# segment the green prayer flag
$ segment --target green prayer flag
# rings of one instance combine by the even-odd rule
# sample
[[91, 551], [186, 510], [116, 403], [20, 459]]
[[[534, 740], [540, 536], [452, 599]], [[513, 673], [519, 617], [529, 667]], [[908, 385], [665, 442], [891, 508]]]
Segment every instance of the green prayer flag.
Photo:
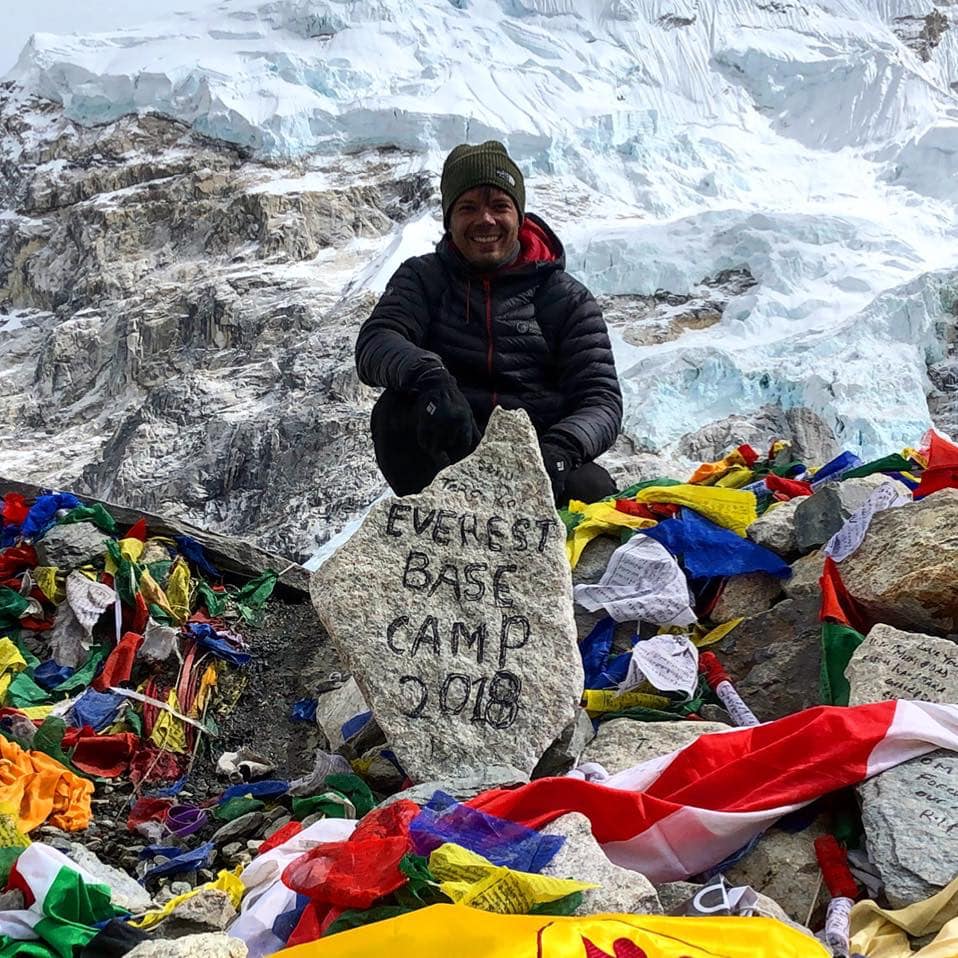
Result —
[[117, 527], [115, 520], [102, 504], [97, 503], [89, 506], [79, 506], [74, 508], [63, 518], [59, 520], [59, 524], [69, 524], [81, 522], [91, 522], [102, 530], [112, 535], [116, 532]]
[[669, 487], [683, 484], [678, 480], [667, 478], [656, 478], [635, 483], [611, 496], [605, 497], [602, 501], [611, 501], [621, 499], [634, 499], [638, 492], [648, 488], [657, 487]]
[[573, 916], [582, 903], [584, 894], [580, 891], [576, 891], [562, 898], [556, 900], [533, 905], [527, 914], [534, 915], [561, 916]]
[[[399, 905], [381, 905], [369, 909], [361, 910], [346, 910], [333, 922], [329, 926], [324, 934], [324, 937], [377, 922], [387, 920], [411, 912], [415, 908]], [[0, 953], [0, 958], [6, 957]]]
[[335, 773], [327, 776], [324, 781], [325, 785], [346, 796], [352, 803], [356, 810], [357, 818], [361, 818], [374, 808], [377, 803], [367, 783], [357, 775], [350, 773]]
[[108, 654], [104, 646], [97, 646], [92, 649], [86, 661], [73, 675], [66, 679], [53, 689], [58, 697], [63, 697], [74, 691], [82, 691], [88, 687], [97, 673], [101, 664]]
[[245, 814], [263, 809], [266, 806], [264, 802], [249, 796], [235, 796], [217, 807], [213, 812], [213, 817], [222, 822], [230, 822]]
[[227, 606], [228, 597], [225, 592], [216, 592], [204, 581], [200, 581], [197, 590], [197, 597], [206, 608], [209, 616], [213, 618], [222, 616]]
[[864, 464], [842, 474], [842, 481], [849, 479], [866, 477], [879, 472], [895, 472], [910, 471], [915, 468], [914, 464], [899, 454], [892, 454]]
[[844, 674], [846, 668], [854, 652], [864, 640], [864, 636], [848, 625], [826, 621], [822, 627], [822, 659], [820, 679], [820, 689], [822, 702], [827, 705], [848, 706], [850, 697], [850, 686]]
[[20, 617], [29, 605], [28, 600], [12, 589], [5, 586], [0, 586], [0, 629], [19, 624]]
[[28, 671], [21, 671], [13, 679], [7, 691], [5, 703], [10, 707], [19, 708], [48, 704], [52, 701], [50, 694], [34, 682]]

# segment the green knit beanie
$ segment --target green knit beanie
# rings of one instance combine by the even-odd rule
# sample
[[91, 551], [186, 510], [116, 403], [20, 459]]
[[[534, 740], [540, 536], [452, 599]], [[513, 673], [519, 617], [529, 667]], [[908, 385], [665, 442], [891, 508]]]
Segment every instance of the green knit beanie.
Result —
[[523, 174], [508, 155], [503, 143], [491, 140], [478, 145], [461, 144], [452, 150], [444, 163], [440, 186], [444, 225], [448, 227], [449, 214], [455, 202], [463, 193], [478, 186], [494, 186], [506, 192], [514, 201], [521, 220], [524, 216], [525, 192]]

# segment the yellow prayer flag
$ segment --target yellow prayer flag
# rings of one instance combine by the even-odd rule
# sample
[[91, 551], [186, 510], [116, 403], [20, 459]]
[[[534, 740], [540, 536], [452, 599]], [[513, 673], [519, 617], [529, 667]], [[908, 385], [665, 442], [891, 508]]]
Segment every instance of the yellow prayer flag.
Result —
[[583, 694], [583, 704], [590, 716], [604, 712], [617, 711], [629, 708], [638, 707], [657, 709], [667, 709], [672, 701], [664, 696], [640, 692], [619, 692], [615, 690], [586, 690]]
[[[132, 562], [137, 562], [144, 551], [145, 544], [142, 540], [135, 538], [126, 538], [118, 540], [117, 544], [122, 555]], [[117, 566], [111, 555], [107, 551], [105, 561], [105, 571], [112, 575], [117, 571]]]
[[278, 952], [275, 958], [369, 958], [375, 956], [430, 958], [615, 958], [621, 955], [649, 958], [830, 958], [830, 954], [817, 940], [775, 919], [754, 917], [674, 917], [651, 915], [610, 915], [571, 917], [496, 914], [458, 905], [435, 905], [394, 918], [347, 931]]
[[696, 511], [711, 521], [744, 537], [748, 526], [757, 519], [756, 495], [744, 490], [681, 484], [676, 486], [647, 488], [637, 493], [635, 501], [647, 503], [668, 503], [680, 505]]
[[[159, 748], [182, 754], [187, 750], [184, 724], [167, 711], [161, 711], [154, 725], [150, 738], [153, 743]], [[171, 689], [167, 698], [167, 704], [179, 712], [179, 704], [175, 691]]]
[[23, 670], [26, 666], [26, 662], [16, 645], [7, 637], [2, 637], [0, 641], [0, 702], [4, 702], [9, 687], [15, 675]]
[[30, 571], [32, 578], [48, 600], [55, 604], [60, 604], [66, 597], [65, 588], [58, 581], [58, 568], [51, 566], [38, 566]]
[[245, 890], [242, 880], [239, 876], [242, 871], [242, 866], [238, 866], [234, 871], [221, 870], [215, 880], [196, 887], [190, 891], [171, 898], [161, 908], [147, 912], [138, 918], [127, 923], [142, 930], [151, 928], [168, 916], [179, 904], [206, 890], [219, 890], [227, 893], [234, 908], [239, 909], [240, 903]]
[[690, 637], [693, 644], [700, 649], [706, 648], [722, 640], [745, 620], [742, 616], [730, 620], [710, 630], [696, 624]]
[[166, 583], [165, 593], [173, 613], [174, 621], [180, 624], [190, 617], [190, 609], [191, 580], [188, 566], [182, 558], [178, 557], [174, 563]]
[[567, 556], [572, 568], [576, 567], [587, 544], [599, 535], [606, 533], [619, 535], [622, 528], [635, 529], [650, 528], [658, 523], [654, 520], [628, 514], [617, 509], [614, 501], [604, 501], [588, 504], [572, 499], [569, 504], [570, 511], [585, 516], [573, 530], [566, 543]]
[[737, 448], [721, 459], [713, 462], [704, 463], [699, 466], [688, 480], [689, 484], [700, 485], [713, 485], [720, 480], [734, 467], [738, 466], [742, 467], [746, 466], [746, 461]]
[[[929, 898], [898, 910], [882, 909], [872, 900], [862, 901], [853, 906], [850, 917], [851, 949], [870, 958], [954, 958], [958, 953], [958, 876], [948, 886]], [[914, 952], [908, 936], [916, 938], [935, 935], [934, 940]]]
[[558, 900], [575, 892], [597, 887], [593, 884], [516, 871], [502, 866], [496, 866], [480, 855], [453, 843], [445, 843], [429, 855], [429, 869], [439, 881], [441, 891], [452, 901], [478, 909], [505, 914], [525, 914], [535, 905]]

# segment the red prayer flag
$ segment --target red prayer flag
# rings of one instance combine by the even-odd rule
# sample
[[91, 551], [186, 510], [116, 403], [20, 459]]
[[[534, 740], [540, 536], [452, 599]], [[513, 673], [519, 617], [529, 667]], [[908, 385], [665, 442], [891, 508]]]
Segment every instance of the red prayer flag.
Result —
[[137, 653], [143, 642], [143, 636], [133, 632], [127, 632], [106, 659], [101, 673], [91, 684], [96, 691], [102, 692], [121, 683], [129, 681]]
[[772, 493], [784, 495], [788, 499], [812, 495], [813, 490], [811, 484], [803, 481], [784, 478], [770, 473], [765, 478], [765, 485]]
[[867, 612], [861, 605], [848, 591], [843, 582], [837, 564], [829, 555], [824, 561], [822, 575], [819, 581], [822, 595], [820, 621], [830, 621], [850, 626], [863, 635], [867, 634], [873, 623]]
[[958, 446], [933, 430], [931, 433], [927, 467], [922, 474], [919, 486], [914, 490], [913, 499], [918, 499], [946, 488], [958, 488]]

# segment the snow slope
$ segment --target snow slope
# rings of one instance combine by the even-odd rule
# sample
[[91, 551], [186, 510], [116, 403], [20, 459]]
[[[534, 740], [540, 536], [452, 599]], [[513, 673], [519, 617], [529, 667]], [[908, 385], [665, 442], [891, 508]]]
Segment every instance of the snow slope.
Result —
[[[956, 21], [925, 59], [902, 40], [904, 17], [924, 17], [934, 8], [930, 0], [510, 0], [424, 0], [412, 7], [398, 0], [234, 2], [110, 36], [34, 36], [10, 76], [26, 90], [60, 102], [72, 118], [91, 125], [144, 109], [168, 114], [207, 134], [289, 162], [393, 146], [409, 153], [409, 167], [439, 172], [443, 153], [458, 142], [501, 137], [529, 174], [529, 208], [543, 211], [566, 242], [570, 269], [598, 293], [613, 295], [687, 290], [719, 270], [746, 266], [758, 284], [730, 303], [719, 324], [660, 345], [635, 347], [614, 336], [627, 400], [626, 428], [642, 446], [660, 451], [702, 425], [770, 403], [813, 408], [831, 427], [842, 444], [870, 456], [915, 442], [929, 424], [927, 367], [944, 356], [943, 330], [958, 283], [958, 9], [942, 2], [940, 12]], [[395, 265], [438, 239], [434, 217], [411, 220], [379, 246], [365, 271], [342, 277], [343, 288], [381, 290]]]

